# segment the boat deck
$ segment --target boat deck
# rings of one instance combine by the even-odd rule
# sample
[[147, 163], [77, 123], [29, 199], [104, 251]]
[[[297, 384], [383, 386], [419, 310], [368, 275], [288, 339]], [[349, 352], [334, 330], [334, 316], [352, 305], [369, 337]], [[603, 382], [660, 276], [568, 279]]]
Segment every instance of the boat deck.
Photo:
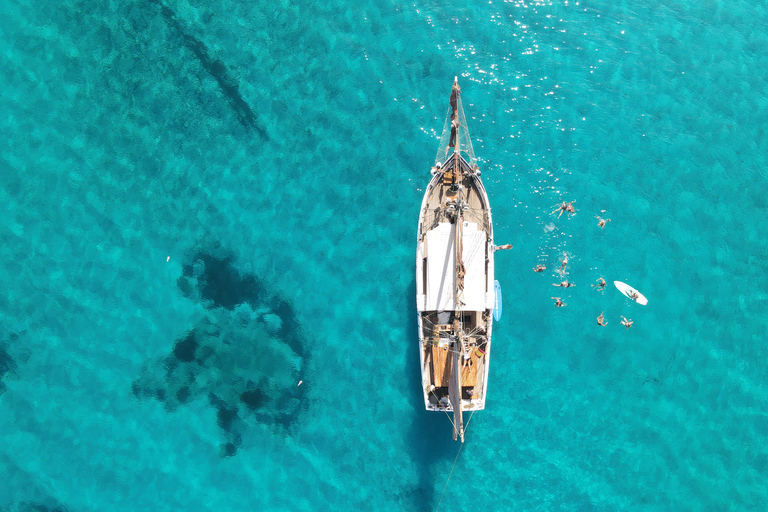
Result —
[[[452, 356], [451, 350], [446, 346], [439, 346], [433, 345], [431, 351], [432, 358], [431, 359], [432, 364], [433, 382], [436, 387], [447, 387], [449, 384], [449, 378], [451, 374]], [[478, 378], [478, 357], [474, 348], [470, 349], [470, 358], [467, 362], [460, 356], [461, 376], [461, 382], [463, 386], [475, 388]]]
[[[431, 183], [433, 188], [428, 195], [421, 230], [423, 235], [440, 222], [450, 222], [445, 206], [458, 198], [458, 191], [452, 189], [452, 169], [445, 170], [439, 173]], [[470, 174], [465, 174], [461, 181], [461, 197], [469, 207], [465, 220], [477, 223], [480, 228], [487, 231], [488, 219], [486, 212], [487, 207], [484, 203], [481, 191], [478, 188], [480, 181]], [[460, 165], [464, 166], [468, 169], [467, 164], [462, 160]]]
[[[437, 405], [440, 398], [448, 395], [449, 382], [452, 375], [454, 336], [455, 332], [454, 327], [450, 325], [432, 324], [436, 318], [436, 313], [423, 313], [424, 335], [424, 345], [422, 349], [424, 353], [425, 369], [428, 373], [430, 385], [434, 385], [436, 389], [430, 396], [433, 405]], [[486, 357], [485, 351], [486, 337], [480, 332], [465, 338], [466, 352], [470, 358], [459, 357], [460, 364], [462, 391], [462, 398], [466, 400], [475, 399], [484, 399], [484, 385], [483, 378], [485, 373]], [[467, 324], [463, 326], [472, 330], [471, 324], [478, 320], [471, 316], [467, 316]], [[467, 404], [468, 409], [474, 407]]]
[[[459, 364], [462, 410], [483, 409], [485, 403], [487, 363], [486, 344], [490, 342], [491, 313], [483, 299], [480, 308], [457, 311], [446, 309], [421, 311], [422, 340], [422, 373], [426, 395], [427, 407], [450, 410], [449, 388], [455, 373], [453, 351], [460, 350]], [[489, 208], [485, 191], [478, 175], [463, 158], [453, 156], [432, 176], [422, 209], [420, 231], [423, 253], [419, 264], [424, 266], [418, 274], [422, 281], [421, 289], [428, 290], [427, 271], [427, 262], [430, 257], [439, 257], [442, 263], [442, 248], [435, 254], [431, 242], [427, 243], [427, 233], [447, 223], [454, 224], [459, 216], [467, 223], [475, 224], [478, 231], [486, 232], [487, 242], [481, 234], [473, 247], [475, 258], [485, 258], [480, 277], [484, 285], [480, 290], [484, 298], [488, 292], [488, 274], [493, 270], [489, 264], [493, 242]], [[463, 339], [464, 346], [455, 347], [459, 338]], [[467, 259], [464, 263], [468, 265], [479, 260]], [[455, 183], [454, 172], [460, 181]], [[435, 304], [434, 299], [424, 304]], [[476, 308], [478, 304], [476, 299], [473, 303]]]
[[490, 205], [474, 152], [461, 99], [461, 90], [456, 76], [451, 92], [448, 111], [428, 184], [420, 206], [416, 251], [416, 310], [418, 314], [421, 381], [425, 407], [428, 411], [453, 412], [453, 439], [464, 441], [469, 419], [464, 417], [463, 411], [476, 411], [485, 409], [489, 369], [493, 316], [496, 300], [494, 286], [495, 251]]

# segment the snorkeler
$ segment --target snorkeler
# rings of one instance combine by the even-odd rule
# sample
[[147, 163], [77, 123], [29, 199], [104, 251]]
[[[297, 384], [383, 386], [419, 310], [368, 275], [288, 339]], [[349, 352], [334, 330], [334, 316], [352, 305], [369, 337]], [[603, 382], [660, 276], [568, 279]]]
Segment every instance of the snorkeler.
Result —
[[603, 228], [605, 227], [606, 222], [611, 222], [611, 219], [602, 219], [601, 217], [597, 216], [594, 217], [598, 219], [598, 227]]
[[563, 201], [561, 204], [553, 213], [560, 212], [558, 216], [558, 219], [565, 212], [575, 213], [575, 211], [572, 205], [575, 201], [567, 202]]

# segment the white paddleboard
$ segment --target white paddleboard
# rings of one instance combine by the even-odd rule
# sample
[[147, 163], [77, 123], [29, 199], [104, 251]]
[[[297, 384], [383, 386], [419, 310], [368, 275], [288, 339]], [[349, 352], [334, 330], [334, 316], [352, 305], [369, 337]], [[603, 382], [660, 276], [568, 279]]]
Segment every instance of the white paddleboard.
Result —
[[[627, 284], [619, 281], [614, 281], [614, 284], [619, 291], [629, 298], [635, 300], [638, 304], [645, 305], [648, 303], [648, 299], [639, 292]], [[637, 294], [634, 297], [633, 294]]]
[[494, 306], [493, 315], [495, 321], [499, 321], [501, 317], [502, 313], [502, 294], [500, 284], [497, 279], [494, 283], [495, 298], [495, 302]]

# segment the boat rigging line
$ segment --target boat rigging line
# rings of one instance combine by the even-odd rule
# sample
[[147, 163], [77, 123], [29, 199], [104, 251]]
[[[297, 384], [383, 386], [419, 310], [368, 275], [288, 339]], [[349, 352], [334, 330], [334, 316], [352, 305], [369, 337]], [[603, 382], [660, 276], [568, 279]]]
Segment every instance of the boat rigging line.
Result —
[[[462, 449], [464, 445], [462, 442], [458, 451], [447, 480], [444, 487], [440, 500], [436, 509], [436, 512], [438, 512], [451, 477], [459, 456]], [[465, 428], [465, 435], [469, 425], [474, 414], [474, 410], [471, 414], [469, 419]]]

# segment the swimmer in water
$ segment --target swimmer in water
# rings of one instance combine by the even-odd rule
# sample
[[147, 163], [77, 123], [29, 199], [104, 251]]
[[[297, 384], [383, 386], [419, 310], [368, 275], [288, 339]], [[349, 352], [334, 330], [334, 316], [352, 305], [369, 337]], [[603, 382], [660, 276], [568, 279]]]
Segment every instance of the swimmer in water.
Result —
[[544, 265], [540, 264], [537, 265], [537, 266], [533, 268], [534, 272], [540, 273], [544, 271], [546, 268]]
[[597, 284], [590, 285], [593, 287], [597, 288], [602, 291], [603, 291], [606, 285], [606, 282], [602, 277], [597, 280]]
[[553, 297], [551, 298], [555, 300], [555, 307], [562, 307], [567, 305], [566, 303], [562, 302], [560, 298], [558, 297]]
[[632, 326], [633, 322], [631, 319], [628, 319], [623, 316], [622, 315], [622, 319], [621, 324], [623, 325], [628, 329]]
[[598, 227], [603, 228], [605, 227], [606, 222], [611, 222], [611, 219], [603, 219], [598, 216], [594, 216], [598, 219]]
[[601, 326], [606, 326], [608, 322], [605, 321], [604, 318], [603, 312], [601, 312], [601, 313], [597, 318], [597, 324]]
[[572, 205], [575, 201], [567, 202], [563, 201], [561, 204], [553, 213], [560, 212], [558, 216], [558, 220], [564, 212], [576, 213]]
[[566, 287], [564, 288], [575, 286], [575, 284], [571, 283], [569, 283], [567, 279], [558, 284], [553, 284], [553, 286], [558, 287]]

